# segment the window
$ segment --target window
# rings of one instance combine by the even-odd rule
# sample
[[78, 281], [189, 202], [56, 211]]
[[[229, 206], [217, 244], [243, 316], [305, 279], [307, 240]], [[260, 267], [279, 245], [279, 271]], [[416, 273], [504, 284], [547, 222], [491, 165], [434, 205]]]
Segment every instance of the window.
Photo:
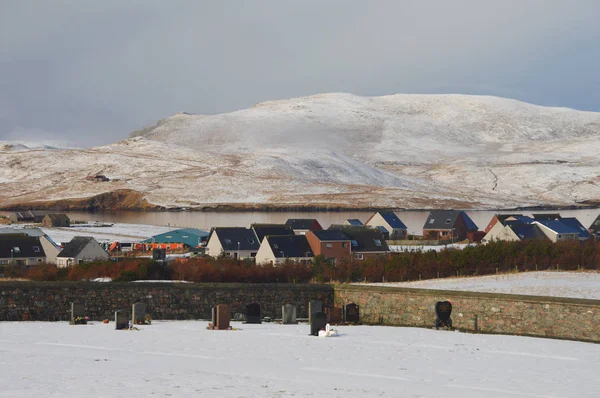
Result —
[[448, 224], [452, 223], [451, 222], [451, 219], [446, 219], [445, 223]]
[[364, 258], [362, 254], [357, 254], [359, 253], [355, 254], [355, 259], [359, 260], [363, 260], [363, 258]]
[[231, 239], [227, 238], [225, 239], [224, 240], [225, 244], [229, 245], [229, 244], [233, 243], [231, 241]]
[[306, 252], [305, 257], [312, 257], [312, 252]]
[[40, 263], [43, 261], [40, 257], [38, 260], [37, 258], [37, 262]]
[[347, 242], [342, 242], [342, 248], [347, 248]]
[[278, 244], [274, 244], [271, 246], [275, 249], [278, 249], [278, 247], [279, 249]]
[[13, 252], [16, 253], [20, 253], [20, 248], [18, 247], [13, 247]]
[[375, 239], [374, 240], [376, 246], [381, 247], [382, 245], [381, 240]]
[[326, 243], [326, 248], [331, 248], [334, 246], [330, 243]]
[[561, 234], [558, 234], [557, 237], [559, 239], [562, 237]]
[[254, 240], [250, 238], [247, 238], [248, 243], [250, 244], [254, 244]]
[[435, 222], [435, 218], [434, 220], [433, 218], [429, 220], [429, 224], [433, 224]]
[[171, 236], [166, 236], [166, 238], [170, 239], [171, 238], [173, 237]]
[[32, 247], [33, 251], [33, 252], [38, 253], [40, 252], [40, 248], [38, 246], [34, 246]]
[[8, 265], [9, 261], [7, 260], [0, 260], [0, 265]]
[[188, 236], [182, 236], [182, 238], [188, 238]]
[[351, 243], [352, 247], [358, 247], [358, 242], [356, 240], [352, 240]]

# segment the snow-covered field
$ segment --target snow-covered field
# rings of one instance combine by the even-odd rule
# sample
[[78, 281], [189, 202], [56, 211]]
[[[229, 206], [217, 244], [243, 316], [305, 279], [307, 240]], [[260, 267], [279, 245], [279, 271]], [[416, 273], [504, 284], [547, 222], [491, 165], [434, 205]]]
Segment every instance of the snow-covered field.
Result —
[[553, 272], [541, 271], [512, 274], [507, 274], [462, 278], [449, 278], [397, 283], [377, 283], [372, 285], [447, 290], [486, 292], [531, 295], [565, 297], [591, 299], [600, 300], [600, 272]]
[[233, 322], [234, 331], [206, 331], [207, 321], [154, 322], [151, 326], [140, 326], [138, 331], [114, 331], [114, 323], [71, 327], [66, 323], [0, 322], [0, 344], [2, 368], [0, 375], [0, 396], [12, 398], [46, 396], [69, 397], [84, 396], [127, 397], [168, 396], [255, 397], [429, 397], [492, 398], [523, 397], [546, 398], [596, 398], [600, 389], [600, 345], [585, 343], [511, 336], [479, 335], [425, 329], [367, 326], [338, 327], [339, 337], [323, 338], [308, 336], [309, 325], [249, 325]]
[[446, 245], [390, 245], [390, 250], [395, 252], [399, 252], [410, 251], [408, 252], [417, 251], [440, 251], [446, 249], [457, 249], [461, 250], [469, 246], [475, 246], [476, 244], [451, 243]]
[[[598, 199], [600, 192], [598, 177], [600, 146], [600, 113], [543, 107], [503, 98], [461, 95], [394, 95], [378, 97], [362, 97], [349, 94], [332, 93], [258, 104], [252, 108], [219, 115], [193, 115], [181, 113], [160, 121], [156, 125], [134, 133], [132, 138], [102, 147], [87, 149], [31, 149], [21, 146], [0, 146], [0, 202], [6, 205], [36, 201], [82, 198], [119, 190], [138, 191], [149, 203], [169, 207], [193, 207], [222, 204], [250, 204], [417, 208], [455, 207], [460, 208], [506, 208], [541, 205], [565, 206]], [[85, 178], [99, 173], [111, 179], [107, 182], [91, 182]], [[132, 206], [144, 206], [140, 201]]]

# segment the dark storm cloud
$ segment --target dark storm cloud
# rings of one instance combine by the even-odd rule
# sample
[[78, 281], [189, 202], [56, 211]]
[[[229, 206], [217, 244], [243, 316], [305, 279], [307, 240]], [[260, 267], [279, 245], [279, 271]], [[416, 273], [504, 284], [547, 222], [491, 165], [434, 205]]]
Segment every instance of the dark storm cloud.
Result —
[[198, 113], [226, 112], [250, 106], [257, 102], [325, 92], [349, 92], [362, 95], [379, 95], [399, 92], [492, 94], [542, 104], [600, 111], [600, 77], [595, 67], [600, 59], [598, 16], [600, 5], [596, 0], [561, 1], [527, 0], [494, 2], [480, 1], [279, 1], [12, 1], [0, 3], [0, 140], [29, 140], [44, 137], [52, 141], [69, 141], [82, 146], [105, 144], [126, 137], [129, 132], [179, 111]]

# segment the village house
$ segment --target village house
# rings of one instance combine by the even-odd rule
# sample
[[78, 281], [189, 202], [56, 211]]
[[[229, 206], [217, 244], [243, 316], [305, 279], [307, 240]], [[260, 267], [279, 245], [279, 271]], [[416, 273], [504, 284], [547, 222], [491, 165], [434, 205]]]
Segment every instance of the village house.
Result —
[[28, 266], [47, 262], [46, 261], [46, 255], [39, 238], [26, 235], [26, 234], [17, 233], [15, 234], [0, 234], [0, 266]]
[[568, 240], [579, 240], [582, 231], [573, 226], [563, 222], [564, 219], [554, 220], [543, 219], [534, 221], [533, 224], [539, 226], [542, 231], [552, 242], [556, 242]]
[[284, 263], [286, 261], [293, 261], [308, 264], [312, 261], [314, 255], [305, 235], [286, 235], [282, 236], [265, 236], [256, 255], [256, 264], [271, 264], [275, 265]]
[[275, 236], [294, 235], [294, 231], [290, 226], [283, 224], [265, 224], [253, 223], [250, 227], [255, 234], [258, 242], [262, 242], [265, 236]]
[[323, 256], [332, 263], [334, 264], [338, 262], [343, 258], [351, 258], [351, 240], [342, 230], [322, 230], [320, 231], [310, 231], [305, 234], [307, 240], [315, 256]]
[[364, 225], [372, 227], [379, 228], [386, 238], [390, 240], [404, 240], [407, 236], [407, 228], [394, 212], [388, 211], [387, 212], [381, 211], [375, 213], [366, 221]]
[[482, 240], [483, 243], [489, 242], [493, 240], [504, 240], [500, 239], [500, 235], [507, 232], [502, 232], [506, 226], [510, 226], [520, 224], [529, 224], [534, 221], [532, 218], [518, 214], [508, 215], [500, 215], [496, 214], [492, 219], [486, 228], [487, 232], [486, 233]]
[[598, 215], [598, 216], [590, 226], [589, 231], [594, 237], [600, 238], [600, 215]]
[[389, 254], [390, 250], [388, 245], [379, 229], [365, 226], [351, 226], [337, 225], [333, 224], [327, 230], [340, 230], [349, 238], [350, 242], [351, 252], [354, 259], [358, 260], [362, 260], [373, 257]]
[[364, 224], [358, 219], [346, 219], [342, 225], [358, 226], [362, 226]]
[[49, 213], [44, 216], [41, 222], [44, 227], [70, 227], [70, 221], [69, 217], [65, 214], [59, 213]]
[[195, 249], [196, 248], [205, 246], [209, 235], [209, 232], [193, 228], [183, 228], [156, 235], [142, 241], [146, 250], [159, 249], [175, 250], [187, 248]]
[[26, 211], [15, 212], [9, 215], [9, 220], [13, 223], [41, 223], [44, 217], [48, 213], [44, 211], [28, 210]]
[[296, 235], [303, 235], [307, 232], [311, 230], [313, 231], [318, 230], [323, 230], [323, 229], [319, 222], [315, 219], [289, 219], [286, 221], [286, 225], [290, 226], [293, 230]]
[[495, 214], [490, 221], [484, 230], [486, 234], [495, 226], [499, 223], [503, 226], [504, 226], [504, 222], [508, 220], [515, 220], [524, 216], [521, 214]]
[[241, 227], [218, 227], [211, 230], [206, 247], [206, 254], [215, 258], [222, 256], [243, 259], [254, 259], [260, 246], [256, 236], [252, 229]]
[[508, 223], [498, 231], [490, 231], [482, 241], [482, 243], [488, 243], [494, 241], [520, 241], [543, 240], [548, 240], [548, 238], [537, 224]]
[[430, 212], [428, 217], [423, 227], [423, 235], [426, 239], [441, 240], [449, 240], [453, 242], [465, 240], [469, 238], [470, 241], [479, 241], [483, 236], [479, 237], [475, 234], [478, 232], [478, 227], [464, 211], [454, 210], [436, 210]]
[[60, 253], [56, 256], [56, 263], [58, 267], [66, 267], [94, 261], [108, 260], [110, 257], [106, 251], [102, 247], [93, 237], [76, 236], [68, 243], [64, 247]]

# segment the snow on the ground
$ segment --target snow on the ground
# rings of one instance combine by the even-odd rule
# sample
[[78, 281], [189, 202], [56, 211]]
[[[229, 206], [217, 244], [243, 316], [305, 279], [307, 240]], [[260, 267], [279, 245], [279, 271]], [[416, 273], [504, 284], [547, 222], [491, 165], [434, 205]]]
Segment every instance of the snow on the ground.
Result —
[[446, 290], [485, 292], [562, 297], [593, 299], [600, 300], [600, 272], [555, 272], [541, 271], [512, 274], [506, 274], [459, 278], [444, 278], [410, 282], [390, 283], [374, 283], [371, 285]]
[[446, 249], [457, 249], [461, 250], [469, 246], [475, 246], [476, 244], [451, 243], [446, 245], [390, 245], [389, 247], [391, 251], [396, 252], [402, 252], [407, 251], [411, 252], [416, 251], [440, 251]]
[[0, 396], [13, 398], [43, 396], [71, 397], [76, 396], [133, 397], [163, 396], [252, 397], [418, 397], [505, 398], [509, 397], [558, 398], [596, 398], [600, 389], [597, 371], [600, 367], [600, 345], [576, 342], [511, 336], [479, 335], [425, 329], [366, 326], [337, 327], [340, 336], [332, 338], [309, 337], [309, 325], [249, 324], [233, 322], [234, 331], [211, 331], [206, 329], [207, 321], [156, 322], [151, 325], [139, 327], [140, 331], [115, 331], [114, 323], [72, 326], [64, 322], [51, 323], [33, 322], [0, 322], [0, 340], [2, 368], [0, 375]]

